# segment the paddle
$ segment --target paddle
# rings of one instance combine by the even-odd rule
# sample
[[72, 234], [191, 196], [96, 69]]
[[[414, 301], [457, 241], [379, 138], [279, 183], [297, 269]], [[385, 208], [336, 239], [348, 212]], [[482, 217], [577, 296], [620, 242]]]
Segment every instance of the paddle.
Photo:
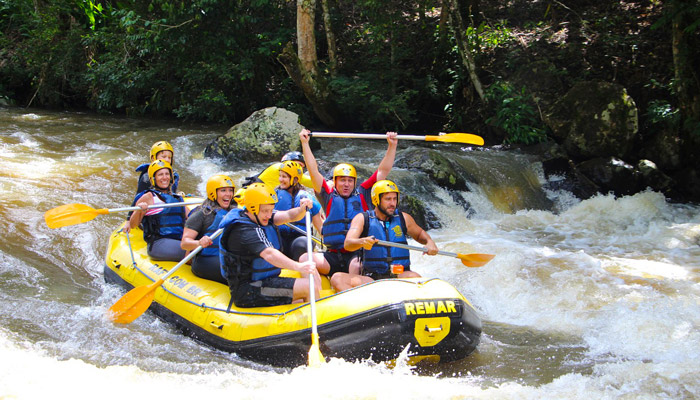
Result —
[[[200, 245], [177, 264], [165, 275], [157, 281], [149, 285], [137, 287], [129, 291], [114, 304], [110, 308], [108, 313], [109, 317], [113, 322], [125, 324], [132, 322], [147, 310], [152, 302], [155, 294], [155, 290], [159, 287], [174, 273], [204, 248]], [[222, 227], [209, 236], [213, 239], [219, 236], [223, 231]]]
[[[398, 135], [397, 139], [432, 141], [451, 143], [459, 143], [477, 145], [482, 146], [484, 143], [484, 139], [477, 135], [466, 133], [447, 133], [445, 134], [420, 136], [422, 135]], [[351, 133], [316, 132], [313, 132], [308, 136], [332, 138], [346, 138], [369, 139], [386, 139], [386, 134], [373, 134]]]
[[[109, 209], [95, 209], [89, 206], [82, 204], [67, 204], [48, 210], [45, 214], [45, 220], [48, 227], [52, 229], [83, 223], [91, 220], [100, 215], [117, 212], [132, 211], [137, 211], [142, 209], [138, 206]], [[185, 202], [151, 205], [147, 207], [149, 209], [175, 207], [202, 204], [201, 200], [196, 202]]]
[[[306, 236], [306, 232], [302, 229], [290, 223], [283, 224], [302, 234]], [[321, 242], [323, 241], [319, 239], [312, 235], [310, 235], [312, 240], [314, 241], [321, 246], [325, 245]]]
[[[461, 254], [442, 251], [438, 251], [438, 254], [452, 257], [459, 258], [466, 267], [480, 267], [486, 264], [495, 257], [495, 255], [487, 254]], [[412, 246], [399, 243], [389, 242], [380, 240], [376, 243], [382, 246], [394, 247], [425, 252], [427, 249], [423, 247]]]
[[[317, 328], [317, 323], [316, 314], [314, 277], [313, 274], [309, 274], [309, 293], [311, 314], [312, 330], [311, 341], [312, 343], [308, 355], [309, 366], [318, 366], [326, 362], [325, 358], [322, 354], [319, 347], [319, 338]], [[314, 261], [313, 254], [311, 234], [305, 232], [307, 239], [307, 247], [308, 259], [313, 262]], [[305, 219], [307, 232], [311, 232], [311, 216], [309, 211], [307, 210], [305, 215]]]

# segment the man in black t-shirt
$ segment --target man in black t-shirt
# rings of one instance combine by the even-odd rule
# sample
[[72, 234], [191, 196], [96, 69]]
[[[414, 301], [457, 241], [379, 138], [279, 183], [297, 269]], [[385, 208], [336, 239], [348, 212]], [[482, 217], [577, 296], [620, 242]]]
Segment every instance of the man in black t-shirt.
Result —
[[[277, 201], [277, 195], [273, 189], [263, 183], [254, 183], [247, 188], [244, 197], [245, 208], [230, 211], [219, 226], [224, 229], [221, 241], [221, 258], [222, 272], [228, 281], [233, 303], [238, 307], [258, 307], [288, 304], [298, 300], [309, 301], [309, 286], [308, 275], [312, 273], [316, 281], [316, 289], [321, 287], [320, 277], [313, 262], [297, 262], [284, 255], [281, 251], [281, 240], [275, 226], [299, 220], [312, 204], [311, 199], [302, 199], [301, 206], [285, 211], [274, 211], [274, 205]], [[279, 277], [282, 268], [301, 272], [302, 279]], [[316, 296], [320, 296], [317, 289]]]

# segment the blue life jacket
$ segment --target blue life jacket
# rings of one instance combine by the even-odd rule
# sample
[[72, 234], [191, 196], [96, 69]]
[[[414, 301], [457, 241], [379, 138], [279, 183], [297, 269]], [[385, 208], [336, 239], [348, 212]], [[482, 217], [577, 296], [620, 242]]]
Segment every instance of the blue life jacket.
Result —
[[324, 244], [327, 248], [335, 250], [343, 249], [345, 238], [350, 226], [350, 224], [354, 216], [366, 210], [364, 202], [361, 195], [356, 191], [347, 199], [340, 196], [334, 188], [330, 195], [331, 197], [328, 203], [326, 213], [326, 219], [323, 225], [322, 233], [324, 240]]
[[[312, 216], [314, 216], [320, 212], [321, 206], [317, 199], [301, 189], [294, 197], [286, 190], [275, 188], [278, 197], [278, 201], [275, 205], [274, 210], [284, 211], [289, 210], [300, 206], [301, 199], [306, 198], [311, 198], [313, 203], [312, 207], [310, 211]], [[283, 237], [291, 236], [296, 237], [302, 235], [286, 225], [279, 225], [279, 229]], [[306, 231], [305, 220], [302, 218], [301, 220], [292, 222], [292, 224]]]
[[[226, 215], [227, 215], [228, 211], [220, 208], [216, 211], [216, 216], [212, 223], [202, 234], [202, 236], [212, 236], [217, 229], [218, 229], [219, 225]], [[214, 239], [212, 245], [202, 249], [198, 255], [205, 256], [212, 256], [219, 255], [219, 247], [221, 235], [220, 235]]]
[[[369, 236], [373, 236], [377, 239], [389, 242], [407, 244], [407, 230], [403, 215], [400, 211], [391, 216], [388, 221], [383, 221], [377, 218], [374, 210], [364, 213], [365, 221], [365, 226], [363, 230], [362, 237]], [[390, 266], [393, 264], [399, 264], [405, 267], [410, 267], [410, 255], [408, 250], [394, 247], [387, 247], [378, 245], [374, 245], [371, 250], [364, 250], [364, 254], [363, 269], [372, 272], [380, 274], [386, 274], [390, 272]]]
[[[185, 220], [185, 206], [179, 207], [173, 207], [163, 208], [160, 213], [148, 216], [144, 216], [142, 222], [143, 227], [144, 239], [148, 244], [160, 238], [169, 238], [181, 240], [183, 232]], [[184, 201], [181, 196], [150, 189], [149, 192], [161, 199], [165, 203], [176, 203]]]
[[271, 219], [267, 226], [262, 226], [250, 220], [246, 214], [246, 209], [235, 209], [227, 213], [218, 227], [224, 229], [220, 242], [220, 261], [222, 274], [230, 283], [233, 279], [238, 282], [243, 281], [255, 281], [280, 275], [281, 270], [265, 260], [258, 255], [248, 256], [242, 256], [229, 251], [225, 246], [228, 241], [228, 237], [234, 224], [248, 224], [263, 229], [264, 233], [275, 249], [281, 250], [281, 241], [277, 227], [273, 224]]

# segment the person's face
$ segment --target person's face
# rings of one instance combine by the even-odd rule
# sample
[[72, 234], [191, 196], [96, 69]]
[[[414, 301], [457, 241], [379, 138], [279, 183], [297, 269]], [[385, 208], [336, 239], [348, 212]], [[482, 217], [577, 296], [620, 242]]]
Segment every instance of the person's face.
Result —
[[280, 171], [279, 176], [279, 184], [280, 188], [284, 190], [288, 189], [291, 185], [290, 181], [291, 177], [289, 174], [283, 171]]
[[379, 208], [381, 212], [388, 216], [393, 215], [397, 207], [398, 201], [398, 194], [394, 192], [386, 193], [380, 195]]
[[173, 154], [170, 150], [165, 150], [158, 152], [156, 155], [156, 160], [162, 160], [166, 161], [171, 164], [172, 164], [172, 160]]
[[347, 176], [342, 176], [335, 179], [335, 187], [338, 193], [343, 197], [348, 197], [353, 191], [355, 187], [355, 178]]
[[169, 189], [171, 179], [170, 170], [166, 168], [163, 168], [159, 170], [154, 174], [154, 179], [156, 187], [163, 189]]
[[230, 206], [233, 198], [234, 192], [233, 188], [229, 187], [225, 187], [223, 188], [219, 188], [216, 190], [217, 200], [216, 200], [220, 207], [227, 210]]
[[259, 222], [262, 226], [267, 226], [269, 223], [270, 219], [271, 219], [274, 208], [274, 204], [264, 204], [259, 206], [258, 220]]

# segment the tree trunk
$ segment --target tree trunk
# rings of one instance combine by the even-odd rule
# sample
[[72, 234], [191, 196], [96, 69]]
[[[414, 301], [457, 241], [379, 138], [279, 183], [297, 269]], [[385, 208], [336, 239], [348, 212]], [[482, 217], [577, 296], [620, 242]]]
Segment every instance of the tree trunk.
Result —
[[449, 16], [454, 34], [462, 60], [463, 65], [467, 70], [474, 88], [482, 101], [482, 102], [486, 102], [482, 85], [478, 77], [476, 65], [465, 37], [466, 30], [460, 12], [458, 0], [449, 0], [450, 9]]
[[289, 43], [278, 57], [278, 61], [283, 65], [290, 77], [302, 91], [311, 104], [317, 117], [328, 127], [337, 127], [339, 123], [338, 113], [326, 80], [319, 70], [314, 29], [316, 0], [297, 0], [297, 53], [294, 52], [293, 44]]
[[689, 32], [685, 30], [700, 18], [699, 12], [700, 8], [695, 2], [698, 0], [676, 0], [670, 3], [674, 17], [672, 23], [672, 45], [674, 72], [677, 84], [677, 91], [681, 120], [683, 124], [681, 128], [681, 136], [685, 153], [685, 165], [696, 165], [700, 160], [700, 122], [700, 78], [698, 74], [700, 70], [700, 62], [697, 57], [700, 52], [700, 28], [696, 27]]
[[337, 70], [337, 47], [335, 35], [333, 28], [329, 0], [322, 0], [323, 19], [325, 28], [328, 51], [328, 59], [329, 57], [328, 66], [330, 77], [335, 77]]

